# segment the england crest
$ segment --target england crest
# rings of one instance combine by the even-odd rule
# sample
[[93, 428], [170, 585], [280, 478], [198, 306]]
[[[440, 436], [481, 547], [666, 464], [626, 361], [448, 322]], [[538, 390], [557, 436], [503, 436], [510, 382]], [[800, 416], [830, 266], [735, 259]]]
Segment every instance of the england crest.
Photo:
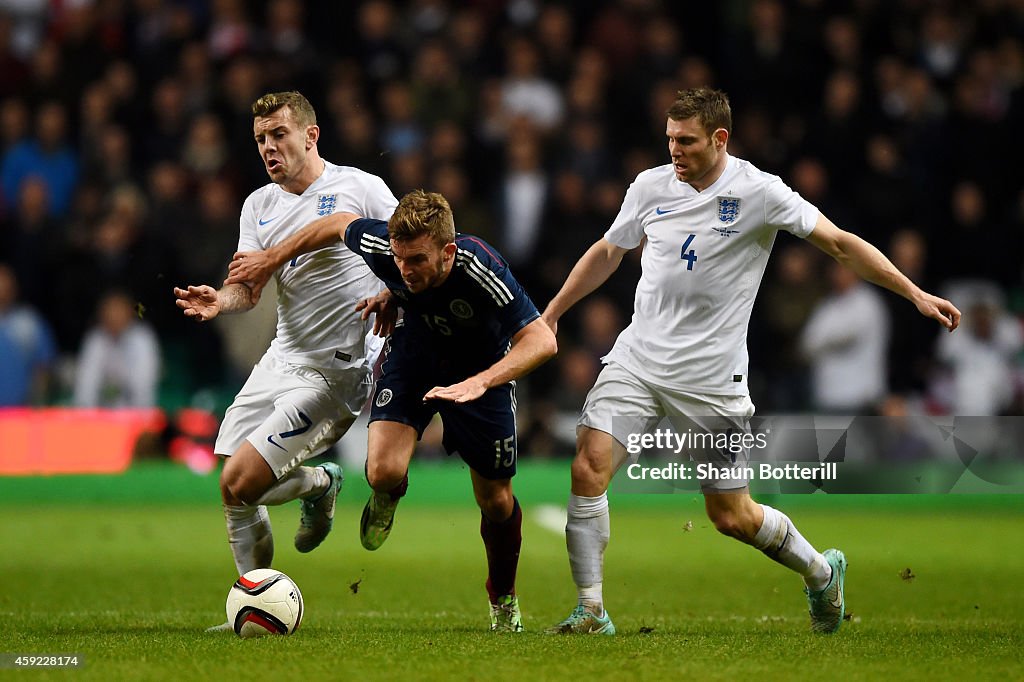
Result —
[[325, 195], [322, 194], [318, 195], [317, 214], [321, 216], [325, 216], [333, 213], [336, 207], [337, 201], [337, 194]]
[[720, 222], [728, 224], [734, 223], [738, 218], [740, 214], [740, 199], [729, 197], [718, 197], [718, 218]]

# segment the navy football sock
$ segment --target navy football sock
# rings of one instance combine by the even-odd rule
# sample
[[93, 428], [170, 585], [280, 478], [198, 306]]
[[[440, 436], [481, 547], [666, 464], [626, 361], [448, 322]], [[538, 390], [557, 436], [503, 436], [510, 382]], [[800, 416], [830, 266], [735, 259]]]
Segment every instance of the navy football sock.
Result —
[[485, 546], [488, 565], [488, 579], [486, 585], [491, 602], [496, 603], [498, 597], [515, 593], [515, 581], [522, 540], [522, 512], [517, 499], [513, 497], [514, 506], [510, 517], [503, 522], [494, 522], [481, 513], [480, 533]]

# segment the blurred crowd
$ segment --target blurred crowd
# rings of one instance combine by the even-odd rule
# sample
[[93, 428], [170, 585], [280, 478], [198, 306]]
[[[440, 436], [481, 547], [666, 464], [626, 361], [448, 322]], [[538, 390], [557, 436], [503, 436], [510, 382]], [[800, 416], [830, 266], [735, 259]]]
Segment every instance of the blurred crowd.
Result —
[[[952, 298], [964, 313], [962, 329], [945, 337], [904, 300], [855, 280], [803, 242], [780, 234], [750, 325], [751, 391], [760, 412], [1021, 414], [1021, 314], [1024, 310], [1024, 193], [1019, 169], [1024, 71], [1024, 3], [1012, 0], [726, 0], [710, 3], [628, 0], [588, 2], [401, 0], [346, 2], [276, 0], [0, 0], [0, 404], [186, 405], [210, 390], [232, 393], [263, 348], [231, 338], [228, 325], [196, 325], [179, 316], [170, 290], [175, 284], [221, 283], [236, 243], [241, 200], [267, 180], [252, 137], [250, 105], [263, 92], [297, 89], [317, 108], [324, 158], [381, 175], [398, 197], [417, 186], [444, 193], [454, 208], [457, 228], [481, 235], [499, 248], [542, 309], [580, 256], [610, 225], [628, 185], [640, 170], [667, 162], [664, 113], [680, 88], [711, 84], [729, 92], [735, 118], [729, 152], [781, 177], [839, 225], [872, 241], [921, 286]], [[524, 383], [522, 436], [528, 453], [568, 453], [581, 404], [618, 332], [629, 322], [639, 259], [629, 257], [607, 286], [565, 317], [558, 358]]]

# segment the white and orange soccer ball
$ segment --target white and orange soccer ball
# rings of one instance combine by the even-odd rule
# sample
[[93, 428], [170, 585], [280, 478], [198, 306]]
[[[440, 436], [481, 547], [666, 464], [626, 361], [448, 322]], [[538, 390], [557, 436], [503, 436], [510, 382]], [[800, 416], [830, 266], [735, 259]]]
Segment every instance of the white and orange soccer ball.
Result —
[[248, 638], [272, 634], [287, 635], [294, 633], [300, 626], [304, 610], [302, 594], [294, 581], [282, 572], [271, 569], [255, 569], [239, 577], [230, 590], [226, 602], [227, 619], [239, 637]]

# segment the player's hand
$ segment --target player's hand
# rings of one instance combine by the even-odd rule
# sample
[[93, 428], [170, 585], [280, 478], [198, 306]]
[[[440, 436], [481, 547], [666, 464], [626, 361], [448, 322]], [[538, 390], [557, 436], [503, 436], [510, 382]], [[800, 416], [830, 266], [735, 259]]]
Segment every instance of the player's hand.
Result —
[[461, 382], [447, 387], [433, 387], [424, 397], [424, 401], [434, 399], [445, 400], [460, 404], [473, 401], [483, 396], [487, 389], [487, 387], [483, 381], [475, 377], [471, 377]]
[[190, 285], [185, 289], [175, 287], [176, 305], [183, 310], [184, 315], [199, 322], [209, 321], [218, 315], [220, 311], [220, 306], [216, 290], [207, 285], [195, 286]]
[[373, 333], [381, 337], [388, 337], [393, 331], [397, 320], [398, 306], [389, 289], [384, 289], [374, 297], [360, 300], [355, 307], [355, 311], [362, 311], [361, 319], [366, 321], [371, 313], [375, 314]]
[[224, 285], [233, 284], [243, 284], [250, 288], [251, 297], [254, 302], [258, 301], [265, 286], [276, 268], [266, 251], [255, 251], [253, 252], [236, 252], [229, 266], [228, 277], [224, 280]]
[[951, 332], [956, 329], [959, 325], [961, 317], [961, 312], [949, 301], [930, 294], [925, 293], [916, 304], [919, 311], [922, 315], [938, 320], [947, 330]]

